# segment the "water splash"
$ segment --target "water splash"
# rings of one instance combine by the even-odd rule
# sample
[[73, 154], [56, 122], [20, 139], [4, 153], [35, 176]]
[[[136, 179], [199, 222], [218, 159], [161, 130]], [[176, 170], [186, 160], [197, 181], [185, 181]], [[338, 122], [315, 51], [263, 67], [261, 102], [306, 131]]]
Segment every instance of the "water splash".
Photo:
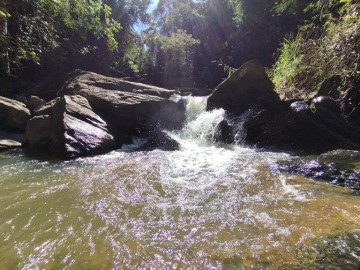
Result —
[[210, 111], [205, 111], [206, 105], [206, 98], [202, 97], [188, 97], [186, 100], [186, 123], [183, 129], [176, 133], [170, 133], [170, 136], [179, 141], [183, 150], [186, 149], [193, 148], [197, 146], [213, 146], [213, 139], [216, 127], [224, 118], [226, 112], [222, 109], [217, 109]]

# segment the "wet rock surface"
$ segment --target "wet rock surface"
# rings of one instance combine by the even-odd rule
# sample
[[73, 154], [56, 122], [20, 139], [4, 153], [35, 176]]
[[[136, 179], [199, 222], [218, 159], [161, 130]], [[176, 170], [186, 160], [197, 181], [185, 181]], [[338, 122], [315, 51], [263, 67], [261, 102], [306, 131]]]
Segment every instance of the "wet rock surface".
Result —
[[26, 152], [31, 155], [48, 155], [57, 158], [66, 159], [106, 152], [114, 148], [115, 144], [113, 136], [109, 133], [107, 125], [98, 115], [93, 112], [91, 107], [86, 99], [80, 96], [63, 96], [65, 97], [55, 99], [46, 104], [35, 111], [36, 115], [28, 122], [26, 130]]
[[337, 150], [314, 157], [311, 156], [303, 158], [295, 157], [294, 158], [277, 162], [275, 166], [276, 170], [291, 174], [301, 175], [314, 180], [327, 182], [336, 185], [355, 190], [360, 190], [360, 151], [353, 151]]
[[[226, 120], [228, 125], [221, 124], [217, 128], [217, 140], [225, 143], [234, 142], [272, 151], [282, 151], [304, 155], [319, 154], [338, 149], [360, 150], [360, 127], [353, 119], [350, 123], [349, 119], [343, 117], [340, 107], [342, 103], [328, 96], [318, 96], [311, 101], [297, 100], [291, 102], [281, 101], [263, 68], [257, 61], [250, 61], [245, 64], [215, 89], [213, 93], [208, 99], [207, 110], [222, 108], [226, 111]], [[240, 140], [236, 138], [238, 127], [242, 127], [243, 136]], [[354, 94], [352, 100], [356, 100]]]

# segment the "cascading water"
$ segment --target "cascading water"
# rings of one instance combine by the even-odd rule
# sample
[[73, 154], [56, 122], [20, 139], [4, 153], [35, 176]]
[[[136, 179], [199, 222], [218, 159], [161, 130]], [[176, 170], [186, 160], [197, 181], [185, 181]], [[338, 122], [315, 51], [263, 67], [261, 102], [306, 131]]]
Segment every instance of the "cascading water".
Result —
[[183, 129], [179, 132], [175, 134], [171, 134], [172, 137], [178, 140], [183, 148], [187, 148], [187, 144], [189, 146], [199, 145], [197, 146], [210, 146], [213, 144], [212, 139], [214, 136], [215, 128], [224, 118], [225, 111], [221, 109], [214, 110], [210, 112], [205, 110], [206, 106], [206, 98], [202, 97], [189, 97], [186, 101], [186, 123]]
[[260, 152], [237, 145], [222, 147], [212, 142], [214, 128], [224, 117], [224, 110], [205, 111], [205, 100], [200, 98], [189, 98], [187, 102], [187, 125], [179, 132], [169, 134], [180, 142], [182, 150], [172, 152], [160, 151], [138, 152], [114, 151], [105, 155], [64, 162], [41, 162], [29, 159], [16, 152], [1, 154], [0, 161], [0, 269], [339, 269], [358, 269], [360, 264], [360, 197], [355, 193], [345, 189], [313, 181], [301, 176], [291, 176], [276, 169], [275, 162], [291, 158], [285, 153]]

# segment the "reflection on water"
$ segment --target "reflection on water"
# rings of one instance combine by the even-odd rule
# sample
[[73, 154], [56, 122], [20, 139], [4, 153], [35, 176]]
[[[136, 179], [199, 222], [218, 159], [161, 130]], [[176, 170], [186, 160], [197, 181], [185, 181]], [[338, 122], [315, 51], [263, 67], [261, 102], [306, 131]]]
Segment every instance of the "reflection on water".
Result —
[[[185, 268], [190, 269], [209, 269], [213, 268], [234, 269], [293, 267], [303, 261], [303, 266], [315, 265], [321, 255], [315, 248], [317, 239], [329, 239], [338, 235], [339, 249], [345, 251], [348, 262], [359, 267], [360, 197], [347, 190], [299, 177], [287, 176], [269, 169], [268, 164], [287, 157], [283, 154], [259, 153], [252, 150], [236, 147], [228, 149], [212, 147], [193, 148], [169, 153], [160, 151], [131, 153], [115, 152], [102, 156], [61, 163], [42, 163], [26, 159], [19, 154], [1, 158], [0, 223], [0, 269], [7, 269], [151, 269]], [[336, 252], [327, 252], [327, 263], [336, 258]], [[341, 234], [350, 235], [351, 241], [341, 240]]]
[[[237, 146], [225, 148], [206, 143], [206, 139], [195, 139], [182, 133], [173, 135], [181, 142], [182, 150], [173, 152], [154, 151], [148, 152], [127, 152], [115, 151], [105, 155], [64, 162], [41, 162], [28, 159], [13, 151], [0, 157], [0, 269], [360, 269], [360, 197], [352, 191], [307, 179], [301, 176], [293, 176], [274, 170], [274, 163], [289, 158], [286, 154], [261, 152]], [[217, 122], [221, 117], [222, 111], [216, 111], [213, 115]], [[206, 129], [201, 121], [196, 124]], [[199, 120], [194, 116], [189, 122]]]

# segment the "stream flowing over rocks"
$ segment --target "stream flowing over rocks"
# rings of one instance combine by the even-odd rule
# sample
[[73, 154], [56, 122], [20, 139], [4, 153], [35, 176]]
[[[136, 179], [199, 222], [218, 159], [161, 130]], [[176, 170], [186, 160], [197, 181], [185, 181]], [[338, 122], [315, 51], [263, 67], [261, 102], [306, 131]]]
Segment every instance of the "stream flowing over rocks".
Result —
[[[353, 125], [343, 121], [335, 101], [319, 97], [310, 104], [304, 101], [286, 102], [279, 100], [261, 66], [254, 61], [241, 68], [229, 84], [237, 89], [221, 97], [221, 86], [209, 97], [177, 97], [175, 91], [158, 89], [148, 90], [151, 86], [127, 83], [126, 90], [121, 91], [122, 80], [114, 79], [83, 71], [73, 73], [57, 98], [44, 103], [38, 98], [31, 97], [31, 119], [26, 122], [26, 138], [20, 133], [0, 132], [0, 199], [2, 211], [0, 217], [0, 269], [99, 269], [338, 269], [358, 270], [360, 266], [360, 193], [360, 152], [355, 150], [336, 150], [318, 155], [299, 155], [298, 149], [310, 153], [339, 146], [352, 146], [344, 143], [347, 139], [356, 146], [356, 137], [351, 136]], [[251, 93], [251, 86], [257, 94], [247, 96], [240, 109], [235, 101], [241, 98], [243, 91]], [[15, 148], [22, 144], [27, 156]], [[336, 128], [331, 129], [333, 123], [329, 119], [337, 119]], [[329, 108], [333, 116], [327, 116], [325, 108]], [[225, 106], [228, 94], [232, 104]], [[11, 147], [9, 139], [19, 142]], [[315, 135], [309, 131], [325, 131]], [[341, 136], [343, 141], [330, 140]], [[3, 110], [4, 115], [12, 110]]]
[[[319, 164], [323, 167], [336, 165], [340, 173], [360, 173], [359, 152], [339, 150], [335, 153], [309, 157], [291, 156], [285, 153], [265, 151], [239, 145], [216, 142], [216, 128], [227, 116], [223, 108], [206, 111], [206, 98], [188, 97], [185, 101], [185, 121], [181, 130], [166, 131], [167, 136], [178, 142], [180, 148], [175, 151], [165, 151], [157, 149], [150, 151], [133, 151], [144, 146], [146, 140], [138, 138], [116, 150], [104, 154], [63, 161], [56, 160], [44, 161], [30, 158], [15, 150], [0, 152], [0, 195], [2, 207], [0, 233], [0, 269], [40, 269], [44, 268], [81, 269], [250, 269], [342, 269], [357, 270], [360, 265], [359, 192], [313, 180], [299, 171], [283, 169], [304, 168], [303, 164]], [[68, 105], [81, 98], [73, 95], [66, 105], [65, 114], [75, 115]], [[91, 114], [92, 123], [100, 123], [99, 119]], [[70, 97], [65, 95], [59, 102]]]
[[[186, 121], [186, 113], [185, 109], [187, 97], [179, 96], [179, 91], [108, 77], [91, 72], [77, 70], [68, 75], [68, 79], [59, 92], [59, 97], [45, 103], [38, 97], [30, 96], [25, 104], [11, 99], [0, 97], [0, 105], [1, 129], [13, 132], [24, 132], [26, 126], [26, 140], [23, 145], [28, 155], [49, 158], [68, 159], [102, 153], [121, 148], [125, 149], [135, 141], [141, 141], [141, 148], [131, 147], [127, 149], [149, 150], [158, 149], [174, 151], [180, 148], [179, 140], [170, 136], [168, 132], [182, 130]], [[337, 149], [360, 150], [360, 124], [354, 120], [356, 115], [349, 118], [347, 105], [352, 100], [347, 93], [341, 101], [320, 94], [327, 92], [323, 89], [312, 101], [281, 101], [264, 69], [258, 61], [254, 60], [246, 63], [225, 80], [206, 98], [205, 107], [208, 112], [219, 109], [224, 110], [224, 116], [212, 129], [212, 140], [218, 144], [241, 145], [274, 151], [284, 151], [289, 153], [306, 155], [323, 153]], [[3, 141], [3, 148], [19, 147], [19, 143], [10, 145], [10, 141]]]
[[360, 150], [360, 123], [351, 122], [342, 116], [340, 103], [329, 97], [320, 96], [312, 100], [311, 106], [303, 102], [290, 103], [281, 101], [264, 69], [258, 61], [254, 60], [246, 63], [215, 89], [208, 99], [207, 110], [211, 110], [215, 108], [224, 108], [226, 112], [225, 120], [217, 127], [219, 139], [227, 143], [239, 142], [238, 128], [242, 132], [241, 143], [246, 145], [269, 149], [276, 151], [283, 151], [307, 154], [316, 154], [338, 149], [347, 149]]

